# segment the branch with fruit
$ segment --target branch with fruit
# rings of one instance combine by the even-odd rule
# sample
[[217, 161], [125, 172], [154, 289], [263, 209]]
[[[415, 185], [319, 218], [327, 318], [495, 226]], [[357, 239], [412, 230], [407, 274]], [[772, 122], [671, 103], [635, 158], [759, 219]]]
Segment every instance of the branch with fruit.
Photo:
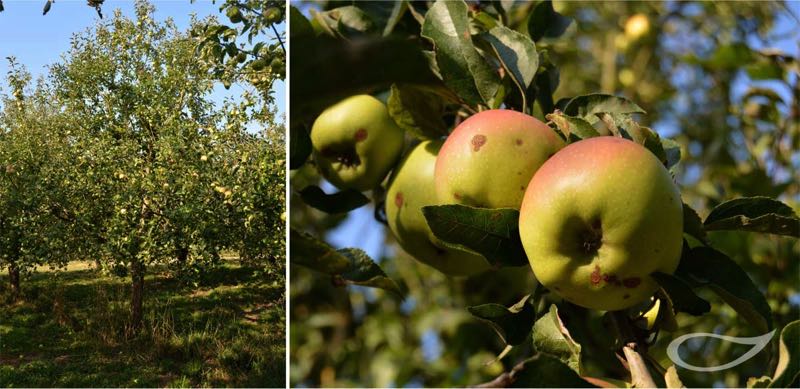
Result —
[[[450, 277], [464, 277], [506, 267], [531, 266], [539, 287], [511, 307], [493, 303], [468, 307], [470, 314], [494, 327], [507, 347], [498, 359], [528, 340], [536, 352], [484, 386], [570, 387], [631, 385], [641, 387], [682, 385], [675, 366], [663, 367], [647, 352], [660, 333], [677, 331], [676, 315], [707, 315], [712, 307], [701, 295], [715, 292], [761, 334], [774, 330], [771, 310], [763, 294], [734, 260], [712, 247], [706, 232], [723, 230], [765, 233], [793, 238], [800, 237], [800, 221], [792, 208], [773, 198], [753, 197], [733, 199], [716, 206], [704, 220], [682, 200], [674, 169], [681, 159], [681, 145], [640, 124], [648, 113], [627, 98], [605, 94], [590, 94], [553, 100], [559, 82], [557, 66], [535, 43], [544, 36], [556, 39], [572, 21], [554, 11], [550, 2], [541, 2], [533, 12], [539, 22], [524, 35], [503, 25], [503, 17], [467, 7], [467, 3], [438, 1], [423, 13], [406, 3], [397, 12], [418, 20], [419, 45], [394, 38], [364, 39], [372, 27], [355, 6], [314, 13], [310, 22], [295, 8], [290, 9], [293, 49], [292, 73], [311, 75], [293, 83], [290, 155], [292, 170], [310, 166], [340, 191], [330, 195], [314, 184], [292, 188], [304, 204], [324, 212], [341, 215], [371, 202], [404, 252]], [[403, 288], [359, 248], [336, 249], [303, 226], [292, 223], [290, 262], [330, 275], [338, 286], [350, 284], [382, 288], [402, 296]], [[600, 315], [614, 341], [613, 351], [626, 372], [617, 378], [590, 377], [582, 362], [582, 346], [570, 333], [569, 326], [580, 326], [573, 317]], [[785, 326], [780, 342], [787, 351], [775, 355], [779, 368], [762, 382], [787, 386], [799, 375], [797, 341], [788, 340], [798, 322]], [[323, 66], [333, 60], [343, 63], [334, 70]]]

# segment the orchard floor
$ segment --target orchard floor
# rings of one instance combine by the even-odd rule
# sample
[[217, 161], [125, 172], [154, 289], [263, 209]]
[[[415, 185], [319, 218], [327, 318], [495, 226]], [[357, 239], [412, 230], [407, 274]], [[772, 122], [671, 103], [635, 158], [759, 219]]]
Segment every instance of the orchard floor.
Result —
[[201, 277], [196, 286], [170, 278], [166, 272], [151, 268], [145, 284], [144, 329], [133, 337], [127, 329], [129, 316], [129, 278], [101, 275], [87, 262], [74, 262], [64, 272], [41, 271], [22, 281], [23, 301], [9, 305], [8, 275], [4, 272], [0, 277], [0, 387], [281, 387], [285, 386], [285, 316], [284, 285], [257, 275], [253, 269], [241, 267], [236, 261], [226, 261], [222, 266]]

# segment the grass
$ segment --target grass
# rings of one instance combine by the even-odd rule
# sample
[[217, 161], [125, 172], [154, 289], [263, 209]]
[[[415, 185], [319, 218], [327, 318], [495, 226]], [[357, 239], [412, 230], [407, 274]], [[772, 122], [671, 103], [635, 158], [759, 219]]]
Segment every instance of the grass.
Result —
[[284, 285], [263, 280], [250, 268], [241, 267], [234, 261], [226, 261], [223, 265], [204, 274], [196, 287], [171, 279], [167, 273], [152, 269], [146, 279], [144, 309], [145, 323], [142, 331], [134, 335], [128, 330], [130, 286], [129, 279], [102, 275], [92, 269], [90, 263], [77, 262], [60, 272], [42, 271], [22, 280], [24, 300], [10, 305], [7, 274], [0, 277], [0, 387], [285, 387], [285, 320]]

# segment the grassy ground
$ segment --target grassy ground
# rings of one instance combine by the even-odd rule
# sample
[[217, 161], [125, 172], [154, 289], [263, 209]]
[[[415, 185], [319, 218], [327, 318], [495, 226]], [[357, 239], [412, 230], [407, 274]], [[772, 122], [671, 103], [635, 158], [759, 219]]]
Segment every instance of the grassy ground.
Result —
[[285, 332], [284, 285], [262, 280], [251, 269], [239, 267], [234, 261], [226, 261], [224, 265], [204, 275], [198, 286], [186, 285], [152, 269], [145, 283], [145, 322], [143, 331], [134, 336], [127, 330], [129, 315], [129, 279], [100, 275], [86, 263], [74, 263], [64, 272], [41, 272], [23, 280], [24, 302], [8, 304], [8, 276], [4, 273], [0, 278], [0, 387], [194, 387], [198, 386], [285, 387]]

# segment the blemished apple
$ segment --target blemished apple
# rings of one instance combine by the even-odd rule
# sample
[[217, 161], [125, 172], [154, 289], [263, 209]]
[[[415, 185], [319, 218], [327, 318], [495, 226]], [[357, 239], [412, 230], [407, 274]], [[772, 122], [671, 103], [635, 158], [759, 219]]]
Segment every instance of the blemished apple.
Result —
[[402, 151], [404, 140], [404, 131], [398, 127], [389, 115], [387, 108], [380, 100], [368, 95], [356, 95], [345, 99], [328, 108], [319, 115], [314, 123], [310, 134], [314, 157], [320, 172], [327, 180], [340, 189], [353, 189], [361, 191], [371, 190], [380, 184], [397, 161]]
[[654, 272], [673, 273], [679, 262], [682, 246], [683, 216], [680, 193], [669, 172], [649, 150], [634, 142], [617, 137], [606, 136], [586, 139], [567, 146], [547, 161], [532, 178], [521, 207], [519, 222], [521, 240], [535, 276], [545, 286], [566, 300], [586, 308], [609, 311], [628, 308], [649, 298], [659, 286], [650, 275]]
[[563, 147], [564, 143], [550, 127], [531, 116], [513, 110], [487, 110], [471, 116], [454, 129], [443, 145], [436, 163], [435, 176], [437, 197], [442, 204], [461, 204], [486, 208], [513, 208], [518, 209], [531, 178], [540, 166], [551, 156]]
[[438, 204], [434, 187], [434, 166], [442, 141], [425, 141], [414, 147], [395, 170], [390, 182], [386, 199], [386, 214], [389, 227], [396, 239], [406, 252], [421, 262], [425, 263], [446, 274], [454, 276], [466, 276], [478, 273], [489, 269], [489, 264], [482, 256], [455, 249], [447, 248], [439, 243], [429, 227], [423, 214], [421, 208], [425, 206]]

